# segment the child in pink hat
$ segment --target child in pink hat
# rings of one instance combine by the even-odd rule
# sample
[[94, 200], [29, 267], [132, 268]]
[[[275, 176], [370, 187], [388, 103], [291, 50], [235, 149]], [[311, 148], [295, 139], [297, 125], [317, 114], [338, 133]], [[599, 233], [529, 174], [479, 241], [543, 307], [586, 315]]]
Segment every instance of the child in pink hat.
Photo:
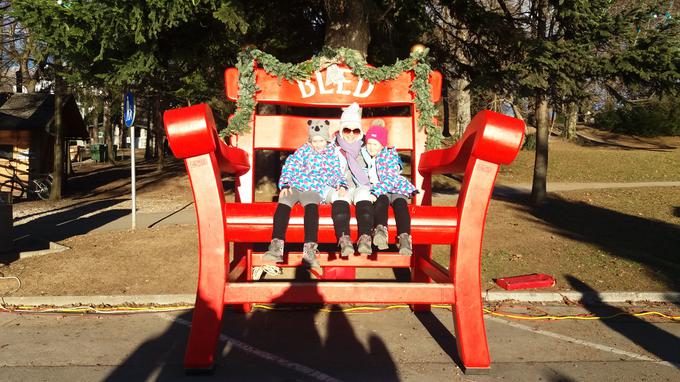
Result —
[[375, 208], [374, 223], [373, 244], [379, 249], [383, 250], [388, 248], [388, 233], [387, 229], [388, 207], [392, 205], [395, 217], [397, 232], [397, 245], [400, 254], [408, 256], [412, 255], [411, 220], [408, 208], [408, 199], [418, 191], [401, 173], [403, 167], [395, 148], [388, 148], [388, 133], [383, 120], [377, 119], [372, 122], [370, 127], [366, 133], [366, 145], [362, 150], [362, 154], [368, 166], [368, 171]]

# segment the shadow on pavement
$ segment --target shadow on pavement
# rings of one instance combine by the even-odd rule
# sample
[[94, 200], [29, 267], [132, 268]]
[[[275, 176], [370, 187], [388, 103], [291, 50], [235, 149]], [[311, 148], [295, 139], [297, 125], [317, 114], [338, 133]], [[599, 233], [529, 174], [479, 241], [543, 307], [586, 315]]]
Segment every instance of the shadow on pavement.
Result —
[[[105, 209], [122, 202], [125, 199], [108, 199], [85, 203], [79, 203], [74, 207], [67, 209], [59, 209], [54, 213], [37, 218], [27, 222], [14, 225], [13, 232], [14, 247], [12, 252], [4, 253], [1, 259], [3, 263], [10, 263], [18, 259], [21, 252], [49, 249], [49, 242], [58, 242], [77, 235], [85, 234], [95, 229], [131, 213], [128, 209]], [[93, 214], [86, 217], [82, 217], [88, 214]]]
[[418, 319], [423, 325], [430, 335], [437, 343], [442, 350], [452, 359], [462, 371], [464, 367], [458, 351], [456, 340], [451, 332], [432, 312], [420, 312], [415, 314]]
[[[607, 319], [601, 320], [605, 325], [624, 336], [661, 360], [675, 364], [676, 368], [680, 368], [680, 354], [677, 349], [680, 349], [680, 338], [654, 325], [634, 316], [627, 315], [625, 318]], [[573, 276], [567, 274], [566, 278], [573, 289], [582, 292], [596, 296], [590, 300], [582, 302], [584, 308], [597, 316], [605, 317], [628, 312], [617, 307], [605, 304], [601, 299], [595, 289]]]
[[[278, 303], [272, 304], [276, 311], [256, 310], [249, 314], [236, 313], [228, 310], [224, 313], [215, 371], [211, 375], [195, 377], [201, 380], [243, 380], [276, 381], [319, 380], [325, 381], [348, 380], [377, 380], [394, 381], [399, 379], [395, 364], [384, 342], [377, 335], [369, 335], [364, 344], [357, 336], [346, 314], [340, 311], [338, 306], [333, 306], [334, 312], [319, 316], [321, 304], [292, 305]], [[178, 317], [163, 335], [146, 342], [134, 351], [106, 380], [111, 381], [136, 380], [183, 380], [182, 356], [188, 339], [190, 314], [186, 313]], [[310, 281], [308, 272], [301, 269], [295, 273], [298, 281]], [[286, 300], [287, 291], [278, 300]]]
[[[90, 198], [98, 195], [115, 193], [128, 194], [131, 181], [130, 176], [130, 164], [119, 163], [118, 165], [102, 165], [79, 173], [69, 178], [65, 191], [65, 194], [75, 199], [84, 198]], [[157, 181], [164, 181], [176, 177], [182, 177], [187, 175], [182, 161], [172, 158], [168, 158], [164, 164], [163, 171], [157, 171], [157, 163], [154, 161], [143, 161], [136, 164], [136, 173], [137, 189], [153, 188]], [[95, 191], [100, 188], [101, 190]]]
[[549, 382], [579, 382], [575, 379], [569, 377], [554, 370], [551, 370], [551, 375], [547, 376], [545, 376], [545, 380]]

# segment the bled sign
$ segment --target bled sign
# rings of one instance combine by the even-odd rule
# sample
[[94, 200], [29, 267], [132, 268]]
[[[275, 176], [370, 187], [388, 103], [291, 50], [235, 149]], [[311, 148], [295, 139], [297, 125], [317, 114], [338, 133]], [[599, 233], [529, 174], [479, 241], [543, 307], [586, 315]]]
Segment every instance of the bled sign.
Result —
[[132, 93], [128, 91], [125, 95], [124, 100], [124, 120], [127, 127], [131, 127], [133, 125], [135, 117], [135, 107], [134, 98]]
[[321, 72], [316, 71], [315, 76], [316, 82], [309, 79], [303, 82], [298, 80], [296, 81], [302, 98], [309, 98], [317, 94], [329, 94], [352, 95], [359, 98], [366, 98], [374, 91], [374, 85], [359, 77], [356, 85], [352, 86], [351, 74], [351, 70], [347, 68], [342, 68], [332, 64], [325, 72], [325, 79]]

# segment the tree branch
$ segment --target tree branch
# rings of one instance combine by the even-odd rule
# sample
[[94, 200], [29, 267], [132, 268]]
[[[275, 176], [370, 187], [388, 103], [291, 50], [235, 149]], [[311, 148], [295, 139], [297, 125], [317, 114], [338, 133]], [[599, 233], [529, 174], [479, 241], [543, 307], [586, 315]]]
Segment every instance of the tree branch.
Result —
[[505, 16], [505, 17], [510, 24], [510, 25], [514, 27], [514, 19], [506, 4], [504, 0], [497, 0], [497, 2], [503, 11]]

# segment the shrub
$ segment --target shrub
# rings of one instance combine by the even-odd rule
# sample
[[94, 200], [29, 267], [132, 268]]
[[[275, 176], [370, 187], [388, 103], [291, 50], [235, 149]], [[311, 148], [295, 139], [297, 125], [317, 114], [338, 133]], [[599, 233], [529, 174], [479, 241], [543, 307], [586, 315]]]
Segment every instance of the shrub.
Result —
[[530, 133], [525, 136], [525, 139], [523, 144], [522, 147], [523, 150], [535, 151], [536, 147], [536, 134], [534, 133]]
[[614, 132], [644, 136], [648, 136], [671, 135], [680, 136], [680, 97], [663, 97], [660, 99], [656, 99], [640, 104], [629, 104], [617, 109], [609, 110], [601, 112], [595, 116], [595, 122], [598, 127]]

